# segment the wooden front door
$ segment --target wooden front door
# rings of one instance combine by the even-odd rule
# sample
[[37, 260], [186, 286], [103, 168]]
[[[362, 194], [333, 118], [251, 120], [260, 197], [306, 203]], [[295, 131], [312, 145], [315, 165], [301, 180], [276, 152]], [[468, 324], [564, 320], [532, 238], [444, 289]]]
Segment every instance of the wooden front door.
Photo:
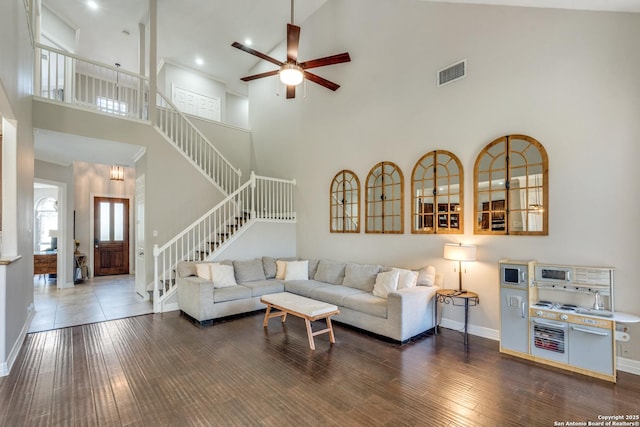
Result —
[[129, 274], [129, 203], [128, 199], [97, 197], [94, 200], [94, 271], [96, 276], [124, 274]]

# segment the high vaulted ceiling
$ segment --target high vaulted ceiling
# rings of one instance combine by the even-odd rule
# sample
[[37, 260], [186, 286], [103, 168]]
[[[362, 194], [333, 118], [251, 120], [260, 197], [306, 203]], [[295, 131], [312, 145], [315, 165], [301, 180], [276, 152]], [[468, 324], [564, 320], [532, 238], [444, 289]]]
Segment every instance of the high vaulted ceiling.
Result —
[[[290, 22], [291, 0], [157, 0], [158, 29], [158, 58], [199, 70], [226, 84], [231, 91], [240, 94], [247, 94], [247, 85], [239, 80], [258, 62], [256, 58], [232, 48], [230, 43], [237, 41], [244, 43], [247, 38], [252, 40], [254, 49], [267, 53], [284, 40], [286, 33], [286, 23]], [[148, 22], [148, 0], [94, 0], [99, 6], [97, 10], [92, 10], [87, 4], [87, 0], [43, 0], [43, 4], [78, 30], [76, 54], [112, 65], [117, 62], [125, 69], [138, 72], [138, 44], [139, 24]], [[435, 0], [456, 3], [474, 3], [554, 8], [640, 12], [640, 0]], [[294, 22], [300, 25], [328, 0], [298, 0], [295, 4]], [[200, 67], [195, 62], [196, 57], [202, 58], [203, 63]]]
[[[230, 46], [236, 41], [247, 44], [246, 39], [252, 39], [254, 49], [268, 53], [285, 39], [287, 23], [291, 21], [291, 0], [157, 0], [158, 32], [158, 60], [164, 60], [200, 71], [226, 84], [229, 91], [242, 95], [247, 94], [247, 84], [240, 81], [241, 77], [247, 75], [259, 60]], [[99, 5], [96, 11], [87, 6], [87, 0], [42, 0], [42, 4], [77, 31], [77, 41], [72, 50], [78, 55], [111, 65], [118, 63], [125, 69], [138, 73], [139, 23], [148, 23], [149, 0], [93, 0]], [[131, 165], [141, 147], [121, 145], [108, 145], [109, 158], [97, 154], [101, 141], [93, 141], [90, 152], [83, 152], [81, 142], [77, 137], [60, 135], [53, 132], [43, 131], [36, 135], [36, 158], [68, 165], [74, 160]], [[640, 12], [640, 0], [432, 0], [443, 2], [611, 11]], [[294, 22], [304, 28], [304, 21], [329, 0], [297, 0], [295, 4]], [[195, 61], [196, 57], [202, 58], [203, 64], [198, 66]]]

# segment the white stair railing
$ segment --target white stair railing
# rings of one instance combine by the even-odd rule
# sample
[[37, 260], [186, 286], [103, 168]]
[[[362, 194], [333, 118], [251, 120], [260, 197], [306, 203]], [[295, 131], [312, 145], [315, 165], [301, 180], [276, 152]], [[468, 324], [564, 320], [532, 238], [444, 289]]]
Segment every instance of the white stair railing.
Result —
[[147, 77], [127, 71], [115, 66], [101, 63], [51, 47], [35, 43], [34, 95], [45, 99], [77, 105], [92, 110], [114, 115], [147, 120]]
[[176, 285], [175, 278], [175, 269], [178, 262], [185, 260], [197, 261], [209, 258], [217, 251], [234, 240], [254, 221], [277, 222], [296, 222], [294, 194], [295, 181], [257, 176], [252, 172], [249, 180], [234, 192], [161, 247], [154, 245], [154, 286], [153, 290], [154, 312], [162, 312], [162, 302], [172, 295]]
[[157, 127], [174, 145], [185, 157], [197, 167], [226, 195], [230, 194], [240, 187], [241, 179], [241, 173], [239, 169], [235, 169], [231, 164], [215, 147], [169, 99], [158, 91]]

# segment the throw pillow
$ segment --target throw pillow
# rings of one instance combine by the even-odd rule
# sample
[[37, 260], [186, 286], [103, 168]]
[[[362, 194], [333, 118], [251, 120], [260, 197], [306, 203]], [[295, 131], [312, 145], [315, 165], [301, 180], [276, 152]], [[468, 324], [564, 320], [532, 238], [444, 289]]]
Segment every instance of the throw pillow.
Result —
[[196, 269], [196, 275], [201, 278], [211, 281], [212, 280], [211, 275], [211, 268], [210, 270], [211, 263], [207, 262], [203, 263], [198, 263], [195, 265]]
[[276, 260], [275, 258], [263, 256], [262, 259], [264, 272], [266, 277], [266, 279], [271, 279], [275, 278], [276, 272]]
[[410, 288], [416, 286], [418, 277], [418, 272], [413, 271], [404, 269], [399, 269], [395, 268], [393, 270], [398, 270], [398, 283], [397, 290], [403, 289]]
[[212, 263], [210, 269], [214, 288], [221, 288], [225, 287], [236, 286], [237, 284], [235, 280], [234, 270], [233, 266], [226, 265], [218, 263]]
[[427, 266], [420, 269], [417, 281], [417, 285], [428, 286], [432, 286], [435, 284], [435, 280], [436, 272], [435, 267], [431, 266]]
[[263, 267], [262, 259], [252, 259], [254, 260], [240, 261], [233, 261], [233, 267], [235, 272], [236, 280], [239, 282], [247, 282], [266, 279], [265, 273]]
[[314, 278], [317, 272], [318, 264], [319, 264], [319, 260], [315, 259], [311, 260], [309, 260], [309, 278]]
[[276, 272], [275, 279], [280, 280], [284, 280], [286, 270], [287, 262], [282, 260], [277, 260], [276, 263]]
[[382, 298], [387, 299], [388, 293], [396, 290], [398, 285], [398, 276], [399, 274], [397, 270], [390, 270], [392, 271], [380, 273], [377, 275], [373, 290], [373, 295]]
[[345, 273], [346, 264], [332, 261], [321, 260], [318, 265], [317, 271], [314, 277], [315, 280], [332, 284], [337, 285], [342, 285]]
[[308, 275], [308, 260], [302, 261], [294, 261], [286, 262], [285, 276], [284, 280], [308, 280], [309, 276]]
[[380, 266], [376, 265], [349, 264], [346, 266], [344, 279], [342, 285], [357, 289], [363, 290], [367, 292], [371, 292], [373, 288], [378, 274], [380, 270]]

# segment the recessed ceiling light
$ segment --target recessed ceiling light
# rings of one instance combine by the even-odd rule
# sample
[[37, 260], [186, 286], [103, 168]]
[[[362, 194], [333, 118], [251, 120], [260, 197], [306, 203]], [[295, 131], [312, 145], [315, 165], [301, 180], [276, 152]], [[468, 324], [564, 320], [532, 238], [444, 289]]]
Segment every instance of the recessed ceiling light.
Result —
[[246, 39], [245, 39], [244, 43], [246, 44], [244, 45], [251, 46], [253, 44], [252, 40], [248, 38]]
[[94, 0], [89, 0], [87, 1], [87, 5], [90, 9], [95, 10], [97, 10], [99, 6], [98, 7], [98, 3]]
[[202, 64], [203, 66], [204, 62], [202, 58], [198, 57], [196, 57], [195, 60], [196, 64], [201, 66]]

